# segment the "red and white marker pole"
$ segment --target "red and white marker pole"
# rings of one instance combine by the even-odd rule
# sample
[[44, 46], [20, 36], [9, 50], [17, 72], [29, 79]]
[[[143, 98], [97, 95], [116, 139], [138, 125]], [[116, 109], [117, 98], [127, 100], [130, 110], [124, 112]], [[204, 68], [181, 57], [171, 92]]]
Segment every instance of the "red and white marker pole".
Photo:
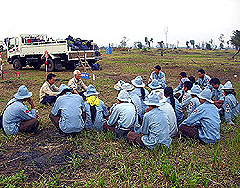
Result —
[[46, 69], [45, 77], [47, 77], [47, 73], [48, 69], [47, 70], [48, 65], [48, 61], [47, 60], [49, 56], [49, 55], [48, 51], [45, 51], [46, 65], [45, 67]]
[[1, 75], [2, 79], [4, 79], [3, 76], [4, 74], [3, 67], [2, 54], [3, 53], [0, 53], [0, 57], [1, 69]]

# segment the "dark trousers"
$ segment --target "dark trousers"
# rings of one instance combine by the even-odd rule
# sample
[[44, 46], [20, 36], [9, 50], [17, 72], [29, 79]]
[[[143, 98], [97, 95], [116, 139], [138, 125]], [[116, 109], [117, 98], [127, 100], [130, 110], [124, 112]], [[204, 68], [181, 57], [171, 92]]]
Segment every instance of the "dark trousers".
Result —
[[49, 97], [45, 97], [41, 102], [41, 104], [47, 105], [48, 104], [52, 105], [53, 104], [54, 104], [57, 98], [57, 96], [47, 96]]
[[39, 123], [38, 119], [36, 118], [32, 119], [26, 121], [22, 121], [19, 127], [19, 132], [32, 133], [36, 133], [38, 129]]
[[199, 135], [198, 128], [194, 127], [192, 127], [182, 124], [180, 128], [180, 130], [182, 134], [183, 137], [186, 137], [193, 138], [200, 141], [200, 143], [205, 144], [200, 138]]
[[59, 121], [61, 117], [62, 116], [55, 116], [51, 113], [49, 116], [49, 117], [54, 125], [58, 130], [60, 129], [59, 126]]
[[130, 130], [123, 130], [119, 129], [114, 126], [109, 126], [108, 127], [107, 122], [105, 122], [103, 128], [105, 131], [109, 131], [115, 134], [116, 137], [121, 139], [124, 138], [122, 139], [127, 139], [127, 135]]
[[135, 145], [139, 145], [143, 147], [145, 147], [145, 146], [141, 138], [142, 138], [143, 134], [138, 134], [132, 131], [130, 131], [127, 136], [127, 138], [130, 144]]

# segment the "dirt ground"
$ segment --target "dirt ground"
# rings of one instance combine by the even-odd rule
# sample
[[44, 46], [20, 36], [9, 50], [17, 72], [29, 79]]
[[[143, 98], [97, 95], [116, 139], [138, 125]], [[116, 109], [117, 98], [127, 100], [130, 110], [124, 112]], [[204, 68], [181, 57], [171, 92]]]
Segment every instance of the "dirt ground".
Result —
[[[76, 136], [66, 136], [59, 133], [53, 126], [48, 117], [52, 107], [46, 106], [39, 104], [39, 90], [45, 79], [44, 67], [38, 70], [28, 67], [21, 70], [21, 78], [17, 80], [15, 71], [12, 66], [8, 64], [4, 66], [5, 73], [4, 80], [0, 80], [0, 106], [2, 110], [6, 104], [13, 96], [17, 91], [18, 87], [23, 84], [27, 86], [29, 91], [33, 92], [33, 99], [39, 114], [40, 128], [39, 133], [35, 135], [29, 134], [21, 134], [14, 136], [4, 136], [1, 130], [0, 135], [0, 177], [10, 177], [23, 170], [27, 177], [20, 186], [24, 187], [33, 186], [50, 186], [57, 187], [61, 185], [49, 182], [59, 181], [65, 185], [74, 186], [73, 183], [78, 181], [78, 186], [83, 186], [90, 181], [96, 181], [100, 182], [99, 178], [101, 174], [105, 174], [105, 171], [117, 169], [119, 164], [114, 159], [115, 163], [109, 166], [109, 159], [105, 158], [103, 151], [107, 151], [109, 138], [105, 133], [99, 133], [95, 131], [84, 131]], [[197, 78], [197, 70], [201, 68], [205, 69], [208, 75], [212, 77], [218, 77], [224, 84], [227, 80], [231, 80], [236, 88], [238, 100], [239, 99], [240, 77], [240, 59], [231, 60], [231, 52], [213, 51], [169, 50], [162, 58], [159, 51], [142, 52], [138, 50], [134, 50], [129, 52], [116, 52], [112, 55], [104, 55], [103, 59], [100, 63], [104, 70], [99, 71], [94, 71], [96, 78], [95, 85], [101, 94], [100, 97], [108, 107], [115, 102], [115, 97], [117, 94], [112, 85], [120, 79], [129, 82], [138, 75], [142, 76], [146, 82], [155, 65], [159, 64], [166, 75], [168, 85], [174, 88], [178, 85], [178, 74], [182, 71], [186, 71], [189, 77], [191, 74]], [[215, 183], [211, 182], [210, 185], [214, 187], [228, 187], [228, 183], [232, 181], [231, 185], [240, 186], [240, 177], [239, 173], [234, 174], [225, 172], [224, 175], [230, 176], [225, 178], [221, 174], [219, 179], [213, 177]], [[67, 84], [68, 80], [73, 76], [71, 71], [54, 72], [61, 80], [57, 84], [63, 83]], [[114, 148], [118, 145], [118, 141], [109, 139]], [[230, 130], [228, 134], [223, 135], [223, 138], [229, 138], [233, 132]], [[120, 146], [115, 150], [124, 152], [124, 146]], [[124, 180], [118, 180], [121, 186], [125, 187]], [[94, 82], [91, 80], [84, 80], [87, 85]], [[146, 184], [154, 187], [159, 185], [147, 183], [148, 179], [146, 179]], [[0, 187], [4, 187], [9, 184], [2, 182]], [[189, 143], [183, 143], [183, 147], [189, 147]], [[113, 185], [108, 182], [105, 186], [111, 187]], [[236, 161], [235, 165], [239, 165], [239, 157]], [[172, 184], [166, 183], [167, 188]], [[239, 149], [240, 144], [238, 140], [237, 144]], [[101, 184], [92, 184], [95, 186], [99, 186]], [[124, 145], [128, 143], [120, 142]], [[185, 184], [183, 179], [181, 183]], [[94, 74], [90, 71], [90, 75]], [[55, 177], [57, 173], [59, 177]], [[200, 185], [196, 184], [197, 188]]]

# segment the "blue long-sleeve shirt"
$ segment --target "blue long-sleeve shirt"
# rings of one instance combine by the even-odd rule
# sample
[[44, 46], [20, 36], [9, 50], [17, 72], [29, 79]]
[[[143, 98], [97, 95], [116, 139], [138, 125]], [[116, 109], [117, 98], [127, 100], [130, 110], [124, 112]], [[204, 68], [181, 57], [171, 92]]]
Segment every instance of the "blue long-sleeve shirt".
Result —
[[158, 75], [154, 72], [152, 72], [150, 76], [149, 81], [150, 82], [154, 79], [158, 80], [158, 81], [162, 87], [163, 89], [167, 87], [166, 83], [166, 79], [165, 72], [164, 74], [161, 70]]
[[59, 126], [61, 130], [65, 133], [68, 133], [79, 132], [84, 128], [85, 124], [82, 118], [82, 112], [85, 111], [85, 107], [83, 99], [79, 95], [68, 92], [65, 95], [58, 97], [51, 112], [54, 116], [61, 115], [61, 117], [59, 121]]
[[193, 98], [192, 97], [188, 106], [188, 115], [189, 117], [191, 113], [201, 104], [198, 98], [196, 97]]
[[[175, 98], [174, 97], [175, 103], [175, 110], [177, 121], [178, 126], [182, 121], [184, 117], [184, 116], [181, 105], [177, 99]], [[170, 98], [169, 96], [166, 101], [166, 102], [171, 103]]]
[[212, 104], [206, 101], [207, 102], [205, 102], [197, 107], [186, 120], [184, 120], [182, 124], [189, 126], [193, 125], [198, 127], [199, 136], [202, 141], [206, 143], [215, 143], [215, 142], [220, 140], [220, 123], [221, 123], [219, 114], [217, 109], [214, 104]]
[[216, 89], [212, 88], [212, 97], [214, 97], [215, 96], [217, 101], [220, 100], [224, 101], [225, 95], [224, 94], [224, 90], [222, 90], [223, 86], [224, 85], [220, 84], [218, 89]]
[[237, 117], [239, 113], [239, 104], [236, 98], [233, 94], [228, 94], [230, 95], [225, 96], [224, 104], [223, 105], [225, 113], [224, 111], [224, 117], [225, 121], [229, 124], [233, 124], [233, 119]]
[[203, 79], [199, 78], [198, 79], [198, 85], [204, 88], [208, 86], [209, 86], [209, 81], [211, 80], [210, 76], [209, 76], [205, 74]]
[[168, 118], [166, 113], [157, 108], [154, 109], [146, 113], [143, 118], [143, 123], [141, 132], [145, 135], [141, 138], [145, 146], [146, 146], [149, 148], [153, 149], [157, 146], [158, 145], [156, 144], [169, 146], [170, 145], [172, 140], [171, 139], [169, 133], [169, 127], [170, 127]]
[[89, 105], [86, 101], [85, 103], [86, 113], [86, 117], [85, 128], [87, 129], [91, 129], [95, 128], [96, 130], [101, 131], [103, 128], [103, 126], [106, 121], [107, 120], [103, 117], [105, 116], [105, 117], [109, 115], [109, 112], [103, 101], [99, 99], [99, 106], [96, 106], [95, 104], [96, 110], [96, 115], [95, 120], [93, 125], [92, 121], [90, 107], [90, 103]]
[[134, 127], [137, 122], [136, 116], [137, 118], [137, 113], [133, 104], [128, 102], [123, 102], [125, 103], [116, 104], [116, 106], [114, 107], [112, 112], [110, 116], [109, 117], [109, 121], [108, 119], [107, 123], [109, 126], [113, 126], [116, 123], [118, 123], [117, 128], [122, 128], [129, 129], [133, 127]]
[[[24, 121], [36, 118], [36, 110], [34, 109], [28, 110], [27, 106], [20, 100], [18, 100], [14, 98], [15, 99], [11, 99], [7, 104], [8, 107], [6, 109], [3, 115], [3, 127], [6, 134], [17, 134], [19, 129], [20, 124], [23, 120]], [[13, 102], [15, 103], [12, 103]]]
[[135, 88], [131, 93], [130, 91], [130, 96], [133, 94], [135, 94], [140, 98], [141, 102], [142, 109], [142, 113], [144, 113], [147, 108], [147, 105], [143, 102], [146, 101], [148, 100], [148, 96], [149, 94], [148, 89], [147, 91], [144, 87], [145, 95], [145, 99], [143, 99], [141, 92], [141, 88]]

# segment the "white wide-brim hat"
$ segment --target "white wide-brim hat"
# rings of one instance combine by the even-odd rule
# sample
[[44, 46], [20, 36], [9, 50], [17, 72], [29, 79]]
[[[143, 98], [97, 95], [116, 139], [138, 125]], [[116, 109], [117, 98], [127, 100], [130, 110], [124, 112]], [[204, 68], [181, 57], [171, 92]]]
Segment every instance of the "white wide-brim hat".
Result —
[[122, 90], [130, 91], [133, 90], [134, 86], [128, 83], [124, 83], [121, 87]]
[[188, 91], [189, 94], [196, 95], [200, 94], [202, 91], [201, 87], [198, 85], [194, 85], [190, 91]]
[[234, 89], [231, 82], [229, 81], [227, 81], [222, 88], [224, 90], [234, 90]]
[[69, 89], [69, 90], [72, 89], [68, 87], [64, 84], [61, 84], [59, 88], [59, 93], [62, 93], [64, 90]]
[[212, 94], [209, 88], [205, 88], [201, 93], [197, 95], [198, 98], [203, 99], [211, 103], [215, 103], [211, 100]]
[[99, 95], [99, 94], [96, 90], [96, 88], [92, 85], [90, 84], [87, 89], [85, 93], [84, 91], [84, 95], [87, 97], [94, 95]]
[[161, 106], [160, 100], [158, 95], [154, 92], [149, 96], [149, 97], [148, 101], [144, 101], [145, 104], [149, 106]]
[[143, 80], [141, 76], [137, 76], [136, 78], [131, 81], [134, 86], [137, 87], [145, 87], [145, 83], [144, 85]]
[[159, 84], [158, 80], [154, 79], [148, 84], [149, 88], [154, 89], [160, 89], [162, 87], [160, 83]]
[[126, 90], [121, 90], [118, 95], [117, 98], [119, 100], [123, 102], [130, 102], [131, 100], [130, 96]]
[[120, 91], [122, 86], [125, 82], [121, 80], [120, 80], [114, 85], [114, 89], [119, 91], [119, 89]]
[[24, 85], [23, 85], [19, 87], [18, 92], [13, 96], [17, 99], [23, 99], [30, 98], [32, 96], [32, 92], [29, 92], [26, 86]]

